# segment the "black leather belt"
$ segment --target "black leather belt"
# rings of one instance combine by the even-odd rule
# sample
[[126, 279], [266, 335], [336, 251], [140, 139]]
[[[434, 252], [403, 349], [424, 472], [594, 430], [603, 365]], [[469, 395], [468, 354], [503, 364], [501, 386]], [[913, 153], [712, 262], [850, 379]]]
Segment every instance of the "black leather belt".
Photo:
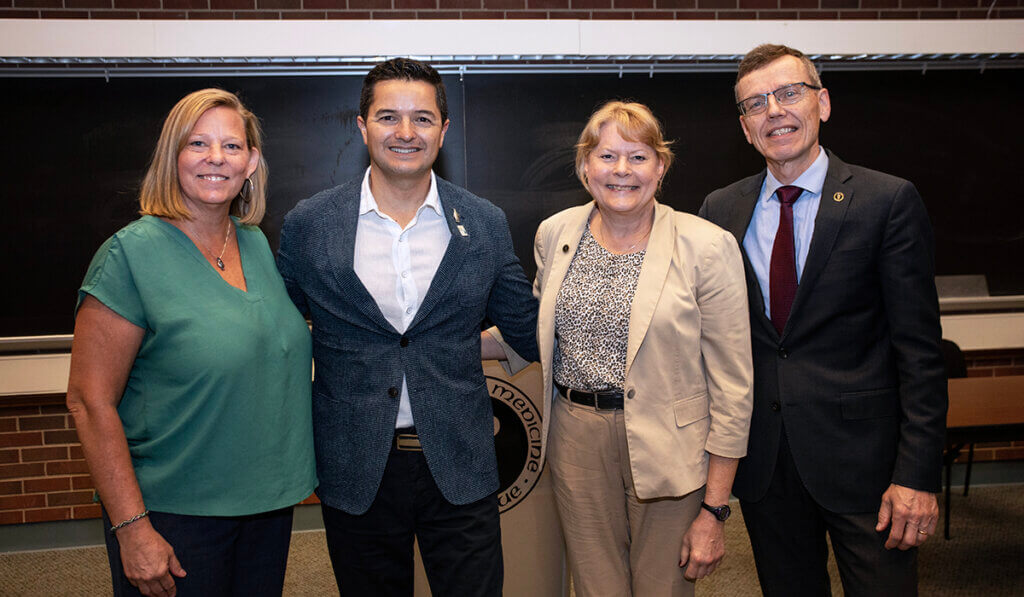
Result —
[[623, 393], [619, 391], [586, 392], [568, 388], [556, 382], [554, 383], [560, 393], [572, 402], [579, 404], [593, 407], [599, 410], [622, 410], [624, 405]]
[[397, 428], [395, 432], [393, 440], [392, 447], [400, 451], [411, 451], [422, 452], [421, 443], [416, 432], [415, 428]]

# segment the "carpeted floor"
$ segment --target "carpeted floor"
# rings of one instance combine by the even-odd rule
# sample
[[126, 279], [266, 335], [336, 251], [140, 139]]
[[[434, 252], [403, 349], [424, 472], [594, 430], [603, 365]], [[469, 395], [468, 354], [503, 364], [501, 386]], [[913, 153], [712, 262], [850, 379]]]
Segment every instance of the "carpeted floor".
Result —
[[[1024, 485], [973, 487], [968, 498], [954, 494], [952, 540], [946, 541], [939, 536], [926, 543], [920, 550], [920, 594], [924, 597], [1007, 597], [1024, 595]], [[105, 552], [102, 547], [0, 554], [0, 596], [101, 596], [110, 594], [110, 581]], [[308, 531], [293, 534], [284, 594], [288, 596], [329, 596], [338, 594], [331, 573], [322, 531]], [[735, 507], [736, 514], [727, 525], [727, 556], [721, 567], [708, 579], [697, 584], [697, 594], [702, 597], [759, 595], [750, 549], [739, 513]], [[831, 571], [834, 596], [842, 594], [833, 564]]]

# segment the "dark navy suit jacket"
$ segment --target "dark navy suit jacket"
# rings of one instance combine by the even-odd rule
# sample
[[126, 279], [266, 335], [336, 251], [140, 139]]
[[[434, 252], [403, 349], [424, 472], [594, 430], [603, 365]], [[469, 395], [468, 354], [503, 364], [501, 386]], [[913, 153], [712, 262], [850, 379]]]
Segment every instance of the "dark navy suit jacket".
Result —
[[[506, 342], [527, 359], [538, 360], [535, 336], [537, 304], [514, 251], [506, 219], [500, 208], [438, 177], [437, 184], [440, 202], [451, 231], [451, 240], [416, 316], [403, 335], [388, 322], [353, 269], [353, 259], [362, 177], [300, 202], [285, 218], [277, 262], [290, 296], [301, 311], [312, 317], [315, 373], [312, 399], [320, 501], [355, 515], [365, 512], [373, 501], [382, 478], [394, 432], [403, 374], [407, 381], [412, 412], [428, 466], [445, 499], [454, 504], [471, 503], [497, 490], [498, 480], [493, 435], [493, 411], [482, 371], [479, 334], [485, 317], [499, 327]], [[457, 210], [466, 237], [457, 229], [452, 210]]]
[[[801, 480], [818, 504], [831, 511], [845, 513], [878, 511], [881, 496], [890, 483], [932, 492], [939, 491], [947, 398], [946, 380], [940, 349], [939, 313], [933, 271], [933, 244], [930, 224], [919, 194], [909, 181], [845, 163], [829, 151], [829, 165], [808, 256], [789, 319], [780, 337], [764, 312], [762, 291], [744, 251], [754, 362], [754, 404], [747, 455], [740, 463], [732, 492], [743, 500], [758, 501], [765, 495], [775, 467], [783, 424]], [[741, 246], [766, 173], [761, 172], [708, 195], [699, 214], [734, 234]]]

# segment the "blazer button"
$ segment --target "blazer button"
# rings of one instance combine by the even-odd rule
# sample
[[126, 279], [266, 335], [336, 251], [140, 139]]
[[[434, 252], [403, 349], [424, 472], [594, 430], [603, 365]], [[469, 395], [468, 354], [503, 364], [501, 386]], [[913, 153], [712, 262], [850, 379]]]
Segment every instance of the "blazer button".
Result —
[[626, 395], [628, 397], [626, 398], [633, 399], [635, 395], [635, 389], [629, 389]]
[[562, 248], [563, 252], [568, 252], [569, 250], [569, 246], [568, 244], [564, 244]]
[[400, 392], [399, 392], [398, 388], [394, 387], [390, 387], [388, 390], [388, 396], [392, 398], [394, 398], [398, 397]]
[[778, 356], [783, 359], [787, 359], [788, 357], [788, 352], [785, 348], [781, 347], [779, 347], [778, 352]]
[[776, 412], [780, 411], [781, 407], [780, 403], [777, 401], [773, 401], [770, 405], [771, 410], [772, 410]]
[[404, 347], [408, 347], [409, 341], [408, 337], [404, 336], [402, 336], [400, 340], [400, 346], [404, 348]]

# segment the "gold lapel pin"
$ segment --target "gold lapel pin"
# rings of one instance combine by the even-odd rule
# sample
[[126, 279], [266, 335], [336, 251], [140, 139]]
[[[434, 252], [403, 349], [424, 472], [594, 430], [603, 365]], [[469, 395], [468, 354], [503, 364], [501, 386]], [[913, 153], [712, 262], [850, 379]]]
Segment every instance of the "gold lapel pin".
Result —
[[453, 218], [456, 224], [460, 223], [460, 217], [456, 209], [453, 208]]
[[833, 200], [836, 202], [841, 202], [843, 201], [845, 197], [844, 193], [840, 192], [836, 192], [833, 196]]

